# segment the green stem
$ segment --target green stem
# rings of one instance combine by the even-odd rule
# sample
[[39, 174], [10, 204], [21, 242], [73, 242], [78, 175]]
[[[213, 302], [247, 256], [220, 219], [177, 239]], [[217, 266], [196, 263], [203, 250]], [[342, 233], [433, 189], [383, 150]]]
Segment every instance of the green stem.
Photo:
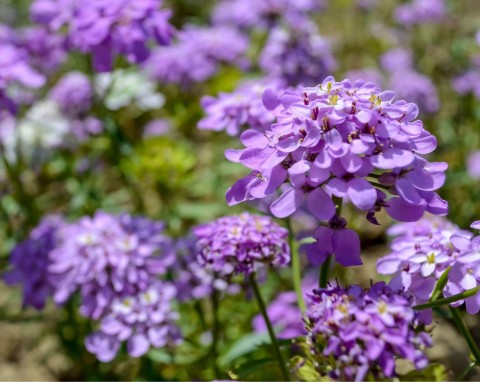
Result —
[[289, 243], [291, 254], [292, 273], [293, 279], [294, 288], [297, 296], [298, 305], [301, 312], [305, 311], [306, 307], [303, 296], [301, 281], [301, 269], [300, 258], [298, 250], [298, 245], [295, 240], [295, 237], [290, 219], [288, 217], [286, 225], [289, 231]]
[[480, 364], [480, 351], [471, 334], [469, 330], [465, 324], [458, 310], [450, 306], [450, 311], [452, 315], [453, 320], [457, 327], [460, 332], [465, 339], [469, 348], [475, 359], [476, 364]]
[[322, 265], [320, 270], [319, 281], [319, 288], [325, 288], [327, 287], [328, 279], [328, 274], [331, 262], [332, 255], [331, 257], [330, 255]]
[[479, 287], [474, 288], [452, 296], [423, 304], [420, 304], [412, 307], [415, 309], [418, 310], [423, 310], [427, 309], [441, 306], [445, 305], [462, 300], [469, 297], [475, 296], [480, 289], [480, 285]]
[[383, 189], [387, 191], [391, 191], [391, 187], [389, 186], [384, 185], [376, 182], [370, 181], [368, 182], [373, 186], [377, 188]]
[[213, 321], [212, 346], [211, 351], [213, 359], [213, 365], [214, 369], [215, 379], [220, 379], [220, 371], [217, 362], [219, 354], [218, 351], [218, 346], [220, 334], [220, 323], [218, 315], [219, 305], [219, 300], [218, 291], [213, 287], [211, 298], [212, 305]]
[[476, 363], [475, 362], [471, 362], [462, 372], [457, 378], [458, 381], [462, 381], [466, 378], [469, 373], [476, 365]]
[[451, 269], [450, 265], [441, 275], [438, 280], [432, 293], [432, 295], [429, 301], [432, 302], [436, 301], [442, 294], [443, 290], [445, 287], [448, 281], [448, 275]]
[[250, 282], [254, 292], [260, 310], [263, 316], [272, 344], [273, 349], [280, 367], [285, 381], [290, 381], [289, 374], [287, 369], [274, 331], [270, 320], [267, 313], [265, 304], [262, 297], [257, 283], [255, 279], [255, 274], [251, 274], [249, 277]]

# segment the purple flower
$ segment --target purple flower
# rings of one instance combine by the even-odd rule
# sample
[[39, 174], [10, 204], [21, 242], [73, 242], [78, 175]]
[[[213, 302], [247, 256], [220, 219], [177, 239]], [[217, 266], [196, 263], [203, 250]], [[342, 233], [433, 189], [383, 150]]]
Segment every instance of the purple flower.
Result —
[[416, 332], [417, 313], [410, 307], [410, 301], [402, 295], [394, 292], [383, 283], [376, 283], [368, 291], [354, 285], [345, 290], [337, 286], [324, 289], [316, 289], [307, 295], [307, 329], [309, 333], [307, 338], [312, 352], [320, 357], [333, 357], [334, 361], [331, 369], [322, 369], [328, 361], [318, 362], [319, 372], [335, 380], [358, 381], [371, 379], [380, 380], [396, 376], [395, 361], [399, 358], [411, 361], [418, 370], [428, 365], [428, 360], [424, 352], [425, 348], [432, 345], [430, 336], [425, 332]]
[[[390, 235], [396, 236], [391, 245], [391, 253], [378, 260], [377, 271], [381, 274], [393, 275], [390, 285], [395, 290], [403, 291], [412, 297], [412, 302], [416, 305], [428, 301], [439, 278], [447, 268], [451, 266], [446, 287], [443, 293], [448, 296], [476, 287], [480, 280], [480, 238], [474, 238], [470, 232], [461, 230], [456, 226], [443, 219], [424, 219], [415, 223], [406, 223], [393, 226], [389, 231]], [[467, 311], [472, 314], [477, 313], [480, 309], [480, 299], [476, 296], [466, 299]], [[424, 311], [421, 319], [426, 323], [431, 322], [431, 311]], [[451, 305], [458, 306], [464, 302], [460, 301]]]
[[467, 161], [467, 171], [471, 178], [476, 179], [480, 179], [480, 151], [475, 151], [471, 153], [470, 154]]
[[395, 12], [395, 18], [398, 23], [408, 26], [419, 24], [440, 22], [444, 19], [447, 13], [447, 8], [444, 0], [412, 0], [411, 2], [398, 6]]
[[[267, 89], [263, 95], [264, 105], [278, 116], [276, 122], [263, 133], [251, 129], [244, 132], [240, 137], [246, 149], [225, 151], [228, 160], [241, 163], [252, 170], [250, 174], [236, 182], [227, 192], [227, 200], [230, 206], [246, 200], [263, 199], [281, 189], [282, 193], [269, 207], [275, 217], [286, 217], [294, 213], [305, 201], [309, 211], [320, 220], [329, 221], [335, 214], [335, 208], [331, 196], [348, 200], [359, 209], [368, 212], [368, 221], [375, 221], [374, 213], [384, 207], [393, 218], [402, 221], [416, 221], [427, 211], [439, 215], [447, 214], [447, 204], [434, 191], [442, 186], [445, 178], [446, 163], [430, 163], [421, 156], [432, 152], [436, 147], [436, 139], [424, 129], [421, 121], [415, 119], [418, 113], [417, 105], [401, 101], [393, 101], [394, 93], [390, 91], [381, 92], [374, 84], [358, 81], [352, 84], [348, 79], [338, 83], [330, 76], [320, 85], [308, 88], [302, 87], [279, 96], [277, 92]], [[387, 188], [392, 196], [388, 199], [379, 189]]]
[[145, 68], [152, 77], [163, 82], [187, 86], [193, 82], [202, 82], [216, 74], [221, 63], [242, 63], [241, 58], [248, 48], [248, 39], [235, 29], [227, 27], [198, 27], [190, 26], [178, 33], [177, 42], [170, 46], [157, 48], [145, 64]]
[[265, 88], [279, 89], [281, 85], [278, 81], [271, 81], [266, 80], [262, 83], [251, 81], [245, 83], [232, 93], [220, 93], [217, 98], [209, 96], [203, 97], [201, 102], [207, 116], [199, 121], [198, 128], [217, 131], [225, 130], [227, 134], [233, 136], [238, 135], [243, 127], [248, 126], [253, 129], [260, 131], [264, 130], [274, 122], [275, 116], [264, 107], [262, 97]]
[[113, 301], [110, 309], [100, 322], [100, 329], [87, 337], [85, 343], [87, 350], [95, 355], [101, 362], [110, 362], [116, 355], [122, 343], [126, 341], [127, 351], [131, 357], [137, 358], [147, 353], [150, 347], [158, 348], [178, 344], [181, 340], [180, 330], [175, 326], [175, 322], [178, 318], [178, 313], [172, 309], [171, 305], [177, 290], [170, 284], [156, 281], [146, 290], [134, 296], [117, 298]]
[[321, 265], [327, 260], [328, 256], [335, 254], [336, 261], [343, 266], [354, 266], [362, 264], [360, 257], [360, 241], [357, 233], [351, 229], [346, 229], [347, 221], [339, 216], [334, 216], [329, 222], [327, 227], [321, 226], [316, 229], [313, 236], [317, 242], [306, 246], [308, 259], [312, 265]]
[[395, 48], [388, 51], [381, 56], [380, 60], [382, 68], [388, 72], [393, 73], [393, 72], [411, 70], [413, 67], [413, 54], [410, 49], [402, 48]]
[[346, 78], [350, 78], [352, 81], [363, 80], [367, 82], [373, 82], [376, 86], [380, 87], [383, 82], [382, 73], [376, 69], [372, 68], [365, 68], [367, 69], [352, 70], [347, 72], [345, 75]]
[[[267, 313], [272, 324], [276, 330], [278, 338], [289, 339], [301, 336], [305, 336], [307, 333], [304, 323], [302, 320], [302, 314], [298, 306], [298, 300], [295, 292], [291, 291], [281, 293], [267, 306]], [[260, 314], [253, 317], [252, 324], [255, 332], [260, 333], [266, 333], [267, 329], [264, 318]], [[313, 277], [305, 277], [302, 283], [302, 290], [305, 295], [313, 289], [317, 282]]]
[[11, 253], [10, 260], [13, 269], [4, 275], [4, 279], [8, 285], [20, 283], [23, 287], [23, 305], [26, 306], [30, 305], [39, 310], [45, 306], [46, 299], [52, 294], [52, 288], [49, 282], [48, 275], [48, 267], [50, 263], [49, 255], [50, 251], [54, 249], [57, 244], [57, 233], [65, 224], [59, 216], [45, 216], [35, 229], [34, 228], [27, 238], [16, 246]]
[[480, 99], [480, 70], [478, 67], [474, 67], [457, 77], [453, 79], [452, 84], [455, 91], [460, 95], [465, 95], [471, 93], [478, 99]]
[[206, 268], [198, 260], [196, 245], [196, 240], [193, 238], [182, 238], [177, 241], [175, 246], [177, 259], [173, 267], [175, 285], [177, 289], [177, 299], [180, 301], [199, 300], [208, 296], [211, 296], [214, 291], [223, 292], [229, 294], [237, 294], [240, 290], [239, 284], [232, 284], [211, 270]]
[[4, 43], [0, 43], [0, 51], [2, 52], [0, 56], [0, 111], [6, 110], [11, 113], [16, 113], [17, 107], [17, 102], [7, 94], [8, 90], [11, 86], [20, 86], [27, 89], [35, 89], [43, 86], [45, 82], [45, 78], [31, 67], [26, 53], [12, 44]]
[[31, 11], [32, 17], [35, 21], [47, 26], [50, 30], [58, 31], [63, 25], [67, 25], [69, 46], [73, 49], [92, 54], [93, 64], [96, 70], [102, 72], [112, 70], [114, 60], [116, 55], [123, 55], [130, 63], [140, 63], [145, 61], [150, 53], [149, 45], [152, 40], [161, 45], [169, 44], [173, 33], [173, 28], [168, 21], [172, 13], [167, 10], [159, 9], [162, 2], [161, 0], [90, 0], [81, 2], [72, 0], [37, 0], [32, 5]]
[[68, 115], [74, 117], [81, 115], [90, 109], [93, 98], [93, 89], [89, 79], [83, 73], [74, 71], [67, 74], [62, 78], [50, 92], [50, 97], [59, 104], [60, 107], [63, 112]]
[[82, 301], [80, 311], [85, 316], [98, 319], [108, 310], [113, 300], [118, 297], [132, 296], [147, 289], [157, 275], [164, 274], [175, 258], [169, 239], [162, 234], [163, 223], [127, 215], [115, 216], [102, 212], [97, 212], [93, 218], [86, 217], [59, 230], [59, 243], [50, 255], [51, 263], [49, 270], [55, 290], [54, 299], [57, 304], [63, 304], [75, 291], [80, 291]]
[[260, 67], [266, 75], [283, 79], [290, 85], [295, 86], [301, 84], [317, 83], [323, 78], [329, 75], [336, 67], [336, 62], [330, 51], [329, 44], [326, 39], [319, 34], [315, 25], [309, 23], [304, 25], [301, 29], [287, 29], [278, 27], [272, 30], [260, 57], [259, 62]]
[[266, 216], [260, 216], [244, 213], [237, 216], [229, 216], [220, 218], [208, 224], [198, 226], [194, 228], [193, 232], [197, 238], [197, 245], [198, 261], [204, 266], [225, 277], [235, 274], [242, 274], [249, 275], [266, 264], [275, 267], [285, 267], [290, 261], [290, 251], [287, 243], [288, 233], [286, 229], [279, 226], [270, 218]]

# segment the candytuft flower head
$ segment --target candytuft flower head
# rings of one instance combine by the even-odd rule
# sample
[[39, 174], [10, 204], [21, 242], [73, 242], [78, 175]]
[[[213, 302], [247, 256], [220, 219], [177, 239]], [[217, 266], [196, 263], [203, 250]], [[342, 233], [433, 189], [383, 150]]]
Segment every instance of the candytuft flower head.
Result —
[[93, 98], [93, 88], [87, 76], [80, 72], [75, 71], [67, 74], [55, 85], [50, 92], [50, 96], [60, 107], [63, 113], [74, 118], [79, 116], [86, 112], [90, 109]]
[[264, 107], [262, 99], [262, 94], [266, 88], [280, 89], [281, 85], [280, 81], [266, 80], [260, 82], [250, 81], [245, 83], [238, 87], [238, 89], [231, 93], [220, 93], [217, 98], [209, 96], [203, 97], [201, 102], [207, 116], [200, 121], [198, 125], [199, 129], [213, 130], [216, 131], [225, 130], [228, 135], [234, 136], [239, 134], [242, 128], [246, 126], [259, 131], [263, 131], [274, 122], [275, 116]]
[[249, 275], [256, 271], [263, 266], [268, 265], [275, 267], [284, 267], [290, 262], [290, 251], [287, 243], [288, 231], [278, 225], [270, 218], [266, 216], [260, 216], [244, 213], [237, 216], [229, 216], [220, 218], [213, 222], [195, 227], [193, 231], [197, 238], [198, 261], [206, 267], [223, 276], [227, 277], [236, 274], [242, 274]]
[[[480, 284], [480, 237], [476, 237], [470, 232], [461, 230], [456, 226], [444, 219], [423, 219], [419, 222], [398, 224], [389, 229], [389, 234], [396, 237], [391, 244], [391, 253], [378, 260], [377, 270], [380, 274], [393, 275], [389, 285], [393, 289], [403, 292], [412, 297], [413, 304], [417, 305], [428, 301], [440, 276], [450, 267], [447, 284], [443, 292], [445, 296], [450, 296], [475, 287]], [[474, 296], [465, 300], [467, 310], [471, 315], [480, 312], [480, 297]], [[431, 311], [424, 310], [422, 314], [422, 322], [431, 323]], [[457, 306], [463, 304], [463, 300], [451, 304]], [[471, 228], [476, 228], [474, 223]]]
[[318, 367], [321, 374], [337, 380], [356, 381], [372, 379], [379, 380], [396, 376], [395, 360], [399, 358], [410, 361], [418, 369], [424, 368], [429, 363], [423, 349], [432, 345], [430, 336], [424, 332], [416, 333], [415, 328], [417, 314], [410, 306], [410, 301], [402, 295], [394, 292], [383, 283], [376, 283], [369, 289], [363, 289], [359, 286], [353, 285], [346, 289], [335, 286], [324, 289], [316, 289], [307, 295], [307, 309], [306, 313], [308, 334], [307, 338], [313, 355], [320, 357], [333, 357], [334, 362], [330, 370], [324, 367], [329, 362], [318, 362]]
[[139, 357], [147, 353], [150, 347], [158, 348], [178, 344], [181, 340], [181, 334], [175, 322], [178, 318], [178, 313], [172, 309], [172, 302], [175, 297], [176, 291], [173, 285], [156, 281], [146, 290], [134, 296], [115, 299], [105, 317], [101, 320], [99, 331], [93, 333], [86, 338], [85, 343], [87, 350], [95, 355], [101, 362], [110, 362], [116, 355], [122, 343], [126, 341], [127, 352], [133, 357]]
[[50, 30], [58, 32], [62, 26], [67, 26], [69, 46], [73, 49], [92, 54], [94, 68], [101, 72], [112, 70], [115, 55], [123, 55], [130, 63], [140, 63], [145, 61], [150, 53], [149, 45], [152, 40], [161, 45], [169, 44], [174, 30], [168, 21], [171, 15], [169, 10], [160, 9], [162, 0], [90, 0], [86, 1], [64, 0], [36, 0], [32, 5], [31, 10], [32, 18], [37, 22], [48, 27]]
[[46, 299], [52, 295], [53, 290], [49, 282], [48, 273], [48, 267], [50, 263], [49, 255], [50, 251], [54, 249], [57, 244], [57, 236], [58, 231], [65, 224], [59, 216], [51, 215], [43, 218], [36, 228], [34, 228], [27, 238], [16, 246], [11, 253], [10, 260], [13, 269], [4, 275], [4, 279], [7, 284], [15, 284], [20, 283], [23, 287], [23, 305], [26, 306], [30, 305], [39, 310], [45, 306]]
[[82, 301], [80, 311], [85, 316], [97, 319], [106, 313], [114, 299], [134, 295], [147, 289], [159, 274], [164, 274], [175, 258], [170, 241], [162, 232], [164, 227], [162, 223], [143, 218], [126, 215], [115, 216], [102, 212], [97, 212], [92, 218], [86, 217], [75, 223], [70, 224], [59, 232], [59, 244], [51, 253], [51, 263], [49, 270], [55, 290], [54, 299], [56, 303], [63, 304], [75, 291], [80, 291]]
[[320, 220], [329, 221], [337, 213], [331, 196], [348, 200], [359, 209], [368, 212], [369, 221], [374, 221], [374, 213], [384, 208], [395, 219], [402, 221], [416, 221], [427, 211], [439, 215], [447, 214], [447, 204], [434, 191], [444, 184], [446, 163], [430, 163], [421, 156], [436, 149], [436, 139], [424, 129], [422, 122], [415, 119], [418, 113], [417, 105], [401, 101], [394, 101], [394, 92], [382, 91], [373, 84], [360, 81], [353, 83], [348, 80], [337, 82], [329, 76], [323, 83], [315, 87], [300, 87], [293, 91], [287, 91], [279, 97], [267, 88], [263, 96], [265, 106], [276, 114], [278, 120], [263, 133], [251, 129], [244, 132], [240, 137], [246, 148], [241, 150], [226, 150], [226, 157], [233, 162], [238, 162], [251, 169], [251, 173], [238, 181], [228, 190], [226, 196], [230, 206], [246, 200], [261, 199], [274, 194], [280, 188], [283, 192], [269, 207], [275, 217], [287, 217], [296, 211], [305, 201], [309, 211]]

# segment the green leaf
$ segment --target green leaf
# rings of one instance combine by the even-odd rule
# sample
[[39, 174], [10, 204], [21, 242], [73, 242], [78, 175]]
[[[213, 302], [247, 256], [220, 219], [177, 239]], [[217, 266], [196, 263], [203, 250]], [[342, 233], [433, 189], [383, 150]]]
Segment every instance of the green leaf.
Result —
[[438, 280], [432, 293], [432, 295], [430, 299], [430, 302], [436, 301], [442, 294], [443, 290], [445, 287], [448, 281], [448, 275], [451, 269], [450, 265], [441, 275]]
[[299, 356], [296, 356], [290, 359], [290, 366], [295, 372], [301, 380], [306, 381], [328, 381], [331, 380], [327, 377], [323, 377], [318, 373], [313, 364], [310, 360], [306, 360], [306, 359]]
[[268, 333], [249, 333], [241, 338], [232, 345], [228, 351], [226, 351], [224, 355], [220, 357], [219, 362], [222, 365], [228, 365], [239, 358], [256, 350], [259, 346], [270, 343], [270, 339]]
[[264, 367], [265, 365], [276, 362], [276, 360], [272, 358], [263, 358], [265, 359], [254, 360], [246, 362], [227, 371], [227, 373], [231, 379], [238, 380], [242, 380], [244, 379], [253, 373]]
[[412, 307], [417, 310], [423, 310], [427, 309], [441, 306], [449, 304], [458, 301], [462, 300], [469, 297], [475, 296], [480, 289], [480, 285], [479, 287], [474, 288], [452, 296], [423, 304], [420, 304]]
[[436, 363], [433, 363], [421, 370], [414, 370], [402, 376], [399, 376], [400, 381], [443, 381], [447, 380], [448, 376], [447, 370], [446, 370], [444, 365]]

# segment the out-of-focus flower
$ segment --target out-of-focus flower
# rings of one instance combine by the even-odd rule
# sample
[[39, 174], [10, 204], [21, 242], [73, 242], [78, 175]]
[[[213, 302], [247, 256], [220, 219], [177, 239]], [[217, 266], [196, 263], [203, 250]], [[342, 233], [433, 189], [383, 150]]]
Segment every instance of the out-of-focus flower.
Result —
[[148, 352], [151, 347], [158, 348], [178, 344], [181, 340], [181, 334], [175, 322], [178, 318], [178, 314], [171, 306], [176, 294], [175, 287], [170, 284], [156, 281], [144, 291], [135, 296], [116, 298], [113, 302], [107, 314], [101, 319], [99, 331], [93, 333], [86, 338], [85, 343], [87, 350], [95, 355], [101, 362], [110, 362], [116, 355], [122, 343], [126, 341], [127, 352], [133, 357], [140, 357]]
[[419, 24], [441, 22], [447, 14], [447, 8], [444, 0], [413, 0], [408, 3], [398, 6], [394, 15], [397, 22], [404, 25], [409, 26]]
[[116, 110], [134, 104], [141, 110], [146, 111], [161, 108], [165, 102], [165, 97], [160, 93], [156, 92], [156, 86], [141, 72], [134, 70], [117, 70], [111, 73], [102, 73], [96, 76], [96, 90], [103, 99], [106, 106], [111, 110]]
[[128, 61], [134, 63], [140, 63], [146, 60], [150, 53], [149, 45], [152, 40], [161, 45], [168, 44], [173, 34], [173, 28], [169, 23], [171, 12], [160, 8], [162, 0], [90, 0], [86, 1], [66, 0], [36, 0], [31, 6], [31, 13], [33, 20], [48, 27], [50, 30], [58, 32], [62, 26], [66, 26], [70, 48], [92, 54], [93, 64], [97, 71], [103, 72], [112, 70], [114, 60], [117, 55], [125, 56]]
[[6, 110], [13, 114], [17, 112], [17, 101], [11, 93], [13, 88], [17, 87], [29, 89], [36, 89], [44, 85], [46, 79], [31, 67], [26, 53], [12, 44], [6, 43], [0, 43], [0, 112]]
[[480, 151], [475, 151], [471, 153], [470, 154], [467, 161], [467, 170], [469, 175], [474, 179], [480, 179]]
[[377, 283], [367, 290], [355, 285], [345, 289], [336, 286], [325, 289], [316, 289], [307, 295], [307, 320], [308, 340], [312, 353], [322, 357], [333, 357], [333, 363], [330, 369], [325, 368], [328, 362], [319, 362], [317, 367], [320, 373], [336, 380], [359, 381], [371, 379], [380, 380], [396, 376], [395, 365], [396, 359], [404, 359], [413, 363], [416, 369], [421, 369], [429, 365], [424, 350], [433, 344], [430, 337], [426, 332], [416, 330], [417, 314], [410, 306], [410, 301], [401, 294], [396, 294], [383, 283]]
[[395, 48], [388, 51], [381, 56], [380, 60], [382, 68], [390, 73], [398, 71], [402, 71], [409, 70], [413, 68], [413, 54], [411, 50], [404, 48]]
[[171, 121], [168, 119], [157, 119], [150, 122], [144, 127], [144, 131], [143, 136], [147, 138], [152, 137], [156, 137], [165, 135], [168, 133], [172, 130]]
[[67, 74], [54, 86], [50, 92], [50, 98], [58, 103], [63, 113], [69, 116], [78, 117], [89, 110], [91, 106], [93, 97], [93, 89], [89, 79], [83, 73], [74, 71]]
[[11, 253], [10, 260], [13, 269], [4, 275], [4, 279], [7, 284], [22, 284], [23, 288], [23, 305], [26, 306], [30, 305], [39, 310], [45, 306], [46, 299], [52, 295], [52, 288], [49, 282], [48, 273], [48, 267], [50, 263], [49, 254], [52, 249], [54, 249], [57, 243], [57, 231], [65, 224], [59, 216], [50, 215], [43, 218], [36, 228], [34, 228], [27, 238], [16, 246]]
[[177, 289], [177, 298], [181, 301], [198, 300], [211, 295], [215, 291], [231, 294], [237, 294], [240, 290], [240, 286], [234, 283], [230, 283], [219, 275], [214, 272], [210, 269], [205, 268], [198, 260], [198, 254], [196, 248], [196, 240], [192, 237], [188, 238], [183, 238], [178, 240], [175, 245], [177, 256], [177, 260], [174, 265], [174, 278]]
[[[276, 330], [278, 338], [289, 339], [301, 336], [305, 336], [307, 332], [305, 328], [305, 324], [302, 320], [302, 313], [299, 308], [297, 296], [294, 291], [281, 292], [267, 307], [267, 313], [270, 320]], [[259, 314], [252, 321], [252, 326], [257, 333], [267, 332], [267, 328], [263, 316]], [[302, 280], [302, 290], [304, 295], [310, 292], [315, 286], [317, 282], [313, 277], [308, 276]]]
[[[480, 282], [480, 237], [474, 238], [470, 232], [461, 230], [456, 226], [443, 219], [424, 219], [415, 223], [398, 224], [389, 230], [389, 234], [396, 236], [391, 245], [392, 252], [378, 260], [377, 271], [381, 274], [387, 274], [394, 275], [389, 285], [396, 290], [403, 291], [413, 298], [412, 303], [419, 304], [428, 301], [440, 276], [449, 266], [451, 268], [444, 294], [448, 296], [476, 287]], [[465, 300], [468, 313], [475, 314], [480, 310], [480, 297], [474, 296]], [[431, 322], [431, 311], [423, 311], [421, 320], [427, 323]], [[460, 305], [463, 301], [451, 304], [455, 306]]]
[[61, 304], [68, 300], [73, 293], [80, 291], [82, 300], [80, 310], [84, 316], [97, 319], [107, 312], [114, 299], [129, 296], [133, 296], [147, 289], [159, 274], [163, 274], [175, 259], [170, 240], [162, 234], [164, 224], [144, 218], [125, 215], [116, 216], [98, 211], [93, 218], [85, 217], [75, 223], [70, 224], [59, 231], [59, 243], [51, 253], [51, 263], [49, 267], [52, 283], [55, 289], [54, 299], [57, 304]]
[[163, 82], [187, 86], [193, 82], [202, 82], [214, 75], [218, 70], [221, 63], [231, 63], [240, 65], [244, 64], [242, 57], [248, 47], [248, 39], [236, 29], [229, 27], [205, 27], [189, 26], [179, 33], [176, 43], [170, 46], [157, 48], [145, 65], [147, 72], [153, 77]]
[[279, 27], [272, 30], [266, 43], [259, 60], [259, 65], [265, 74], [271, 76], [285, 80], [289, 85], [296, 86], [300, 84], [304, 85], [312, 83], [319, 83], [322, 79], [331, 74], [336, 67], [335, 59], [331, 53], [328, 41], [320, 35], [315, 25], [309, 23], [304, 25], [301, 29], [288, 29]]
[[325, 0], [225, 0], [221, 0], [213, 11], [213, 22], [217, 25], [234, 25], [240, 28], [256, 28], [267, 29], [284, 21], [288, 22], [293, 27], [297, 26], [308, 21], [311, 13], [320, 11], [325, 5]]
[[472, 68], [468, 70], [462, 74], [454, 78], [452, 82], [452, 85], [455, 91], [460, 95], [465, 95], [471, 93], [478, 99], [480, 99], [480, 65], [474, 62]]
[[203, 97], [201, 102], [207, 116], [199, 121], [198, 128], [202, 129], [218, 131], [225, 130], [228, 135], [234, 136], [239, 134], [242, 128], [246, 126], [259, 131], [263, 131], [273, 123], [276, 117], [263, 106], [262, 95], [266, 88], [280, 89], [281, 85], [280, 81], [272, 81], [266, 80], [262, 82], [251, 80], [241, 85], [233, 93], [220, 93], [217, 98], [209, 96]]
[[[440, 215], [447, 214], [447, 204], [434, 191], [443, 185], [447, 163], [430, 163], [421, 156], [432, 152], [436, 147], [436, 139], [424, 129], [421, 121], [415, 119], [419, 111], [415, 104], [399, 101], [394, 102], [394, 92], [382, 91], [373, 84], [359, 81], [352, 84], [348, 79], [338, 83], [330, 76], [321, 84], [315, 87], [302, 87], [279, 96], [276, 92], [267, 89], [263, 97], [266, 108], [273, 111], [277, 117], [277, 121], [263, 133], [251, 129], [244, 132], [240, 138], [246, 147], [242, 150], [227, 150], [226, 155], [229, 160], [240, 163], [254, 171], [237, 182], [227, 191], [227, 201], [231, 206], [246, 200], [260, 199], [273, 194], [280, 188], [283, 192], [270, 206], [271, 212], [277, 217], [286, 217], [292, 214], [306, 201], [309, 211], [320, 220], [331, 220], [336, 212], [331, 196], [348, 199], [360, 210], [369, 211], [369, 221], [373, 220], [372, 211], [386, 207], [388, 213], [395, 219], [402, 221], [417, 221], [425, 211]], [[386, 186], [393, 197], [387, 199], [380, 189]]]
[[195, 227], [193, 232], [197, 238], [198, 261], [204, 266], [225, 277], [235, 274], [243, 274], [248, 275], [265, 266], [284, 267], [290, 262], [290, 251], [287, 242], [288, 230], [279, 226], [270, 218], [266, 216], [258, 216], [244, 213], [237, 216], [229, 216], [220, 218], [210, 223]]

